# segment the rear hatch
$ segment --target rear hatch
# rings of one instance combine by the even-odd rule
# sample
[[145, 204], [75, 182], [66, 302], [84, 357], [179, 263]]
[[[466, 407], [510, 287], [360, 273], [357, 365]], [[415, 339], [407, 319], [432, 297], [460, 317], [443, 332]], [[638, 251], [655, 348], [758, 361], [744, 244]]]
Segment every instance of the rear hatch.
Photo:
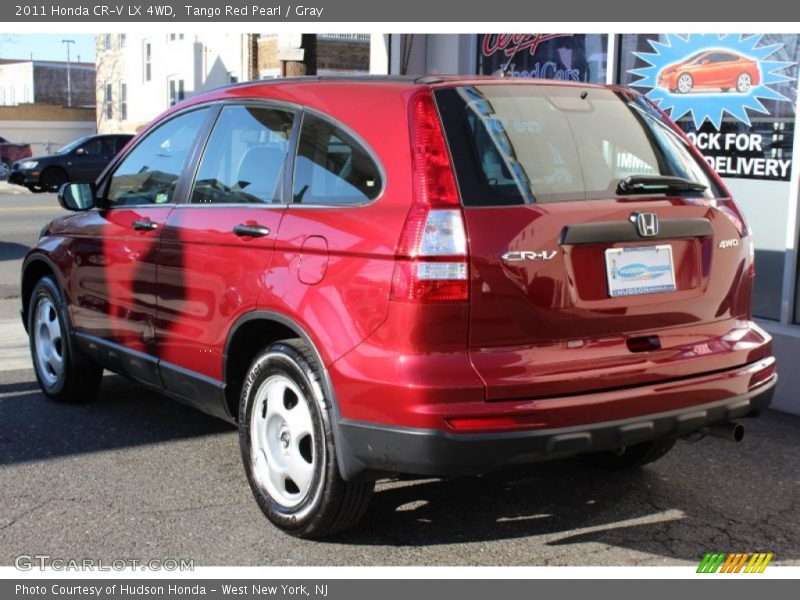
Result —
[[731, 336], [749, 336], [746, 321], [749, 310], [749, 242], [741, 216], [708, 167], [657, 109], [637, 94], [598, 87], [538, 84], [487, 83], [438, 89], [434, 92], [447, 138], [463, 204], [470, 257], [470, 351], [473, 364], [486, 385], [488, 399], [548, 397], [636, 385], [736, 366], [749, 360]]

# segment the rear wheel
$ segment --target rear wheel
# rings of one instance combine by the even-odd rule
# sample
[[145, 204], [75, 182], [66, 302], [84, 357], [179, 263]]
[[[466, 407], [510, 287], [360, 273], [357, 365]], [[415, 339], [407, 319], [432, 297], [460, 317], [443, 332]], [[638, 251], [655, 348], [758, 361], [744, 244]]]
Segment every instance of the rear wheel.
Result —
[[583, 459], [594, 466], [611, 470], [618, 470], [636, 467], [651, 463], [663, 457], [674, 445], [676, 440], [672, 438], [664, 438], [621, 447], [611, 450], [582, 455]]
[[66, 308], [58, 288], [53, 279], [48, 276], [39, 280], [33, 290], [29, 305], [28, 324], [29, 340], [35, 374], [41, 388], [46, 396], [58, 402], [72, 403], [88, 401], [95, 396], [101, 381], [103, 369], [90, 361], [70, 344]]
[[683, 94], [687, 93], [691, 91], [693, 87], [693, 79], [691, 75], [687, 73], [683, 73], [678, 78], [676, 87], [678, 92]]
[[68, 178], [67, 174], [63, 169], [56, 167], [49, 167], [41, 174], [40, 183], [44, 190], [50, 192], [58, 192], [63, 184], [68, 183]]
[[374, 482], [346, 482], [340, 476], [336, 458], [329, 399], [325, 397], [319, 368], [309, 347], [300, 340], [293, 339], [272, 344], [254, 359], [247, 376], [240, 399], [240, 444], [245, 472], [258, 505], [271, 522], [283, 530], [298, 537], [317, 538], [332, 535], [353, 526], [363, 515], [371, 498]]

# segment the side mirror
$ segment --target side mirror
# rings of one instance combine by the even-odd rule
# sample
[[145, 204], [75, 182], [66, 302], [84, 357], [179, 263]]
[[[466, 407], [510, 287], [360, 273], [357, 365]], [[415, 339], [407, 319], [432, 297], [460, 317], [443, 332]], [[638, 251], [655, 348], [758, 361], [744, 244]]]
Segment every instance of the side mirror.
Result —
[[95, 207], [95, 193], [96, 191], [94, 183], [66, 183], [60, 189], [58, 193], [58, 199], [59, 203], [64, 209], [72, 211], [85, 211]]

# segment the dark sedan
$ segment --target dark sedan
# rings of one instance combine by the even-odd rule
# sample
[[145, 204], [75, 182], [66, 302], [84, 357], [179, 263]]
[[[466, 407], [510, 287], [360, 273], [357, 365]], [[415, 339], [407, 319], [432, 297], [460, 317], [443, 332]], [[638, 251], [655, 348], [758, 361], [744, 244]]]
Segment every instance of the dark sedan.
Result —
[[10, 183], [24, 186], [35, 192], [58, 191], [63, 184], [69, 182], [94, 182], [101, 173], [118, 152], [132, 139], [133, 134], [110, 134], [83, 137], [65, 146], [52, 155], [27, 158], [14, 163], [8, 179]]

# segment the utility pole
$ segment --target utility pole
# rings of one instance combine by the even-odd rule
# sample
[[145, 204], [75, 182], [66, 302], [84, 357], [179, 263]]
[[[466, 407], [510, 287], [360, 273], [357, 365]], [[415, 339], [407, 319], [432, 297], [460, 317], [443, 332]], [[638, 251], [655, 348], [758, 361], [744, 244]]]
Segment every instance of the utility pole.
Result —
[[72, 40], [65, 39], [61, 42], [66, 44], [67, 50], [67, 103], [68, 107], [71, 107], [71, 74], [70, 51], [70, 45], [76, 42]]

